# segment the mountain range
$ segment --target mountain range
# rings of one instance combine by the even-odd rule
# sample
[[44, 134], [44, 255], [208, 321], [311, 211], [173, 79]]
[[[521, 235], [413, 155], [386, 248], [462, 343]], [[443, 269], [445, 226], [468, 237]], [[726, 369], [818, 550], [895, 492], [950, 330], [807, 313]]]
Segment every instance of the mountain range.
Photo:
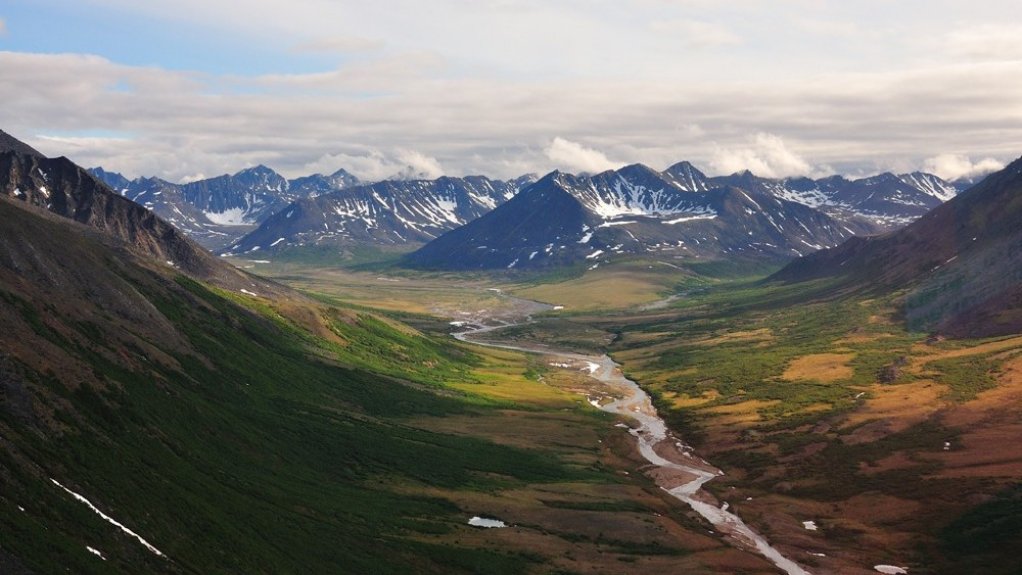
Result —
[[263, 222], [258, 228], [227, 246], [224, 253], [235, 255], [256, 252], [278, 251], [297, 246], [327, 246], [342, 248], [355, 245], [388, 246], [420, 245], [471, 221], [501, 205], [534, 180], [534, 176], [525, 176], [509, 181], [494, 180], [481, 176], [469, 176], [464, 178], [443, 177], [433, 180], [388, 180], [309, 197], [296, 201]]
[[139, 178], [129, 180], [120, 174], [99, 168], [90, 169], [90, 173], [124, 196], [146, 207], [183, 231], [208, 249], [217, 250], [234, 241], [298, 199], [316, 196], [358, 184], [359, 179], [342, 169], [330, 175], [317, 174], [289, 180], [267, 167], [260, 165], [233, 174], [182, 184], [174, 184], [158, 178]]
[[523, 190], [515, 198], [482, 217], [427, 244], [404, 260], [409, 266], [433, 269], [537, 268], [588, 262], [592, 268], [616, 254], [653, 254], [661, 257], [706, 259], [738, 255], [783, 260], [835, 245], [854, 235], [866, 235], [905, 223], [956, 193], [953, 186], [930, 174], [884, 175], [853, 181], [837, 176], [816, 181], [805, 178], [776, 180], [757, 177], [747, 172], [711, 179], [685, 161], [660, 172], [639, 163], [588, 177], [555, 172]]
[[[786, 258], [837, 243], [852, 234], [873, 234], [900, 227], [956, 194], [958, 187], [935, 176], [919, 172], [899, 175], [887, 173], [867, 178], [761, 178], [747, 171], [725, 176], [709, 177], [688, 162], [680, 162], [661, 172], [637, 165], [590, 176], [571, 176], [578, 181], [563, 185], [577, 191], [599, 219], [585, 222], [585, 226], [629, 225], [629, 233], [595, 232], [597, 248], [607, 253], [672, 252], [708, 257], [740, 252]], [[91, 172], [127, 197], [145, 205], [212, 250], [232, 255], [280, 252], [307, 246], [342, 251], [357, 247], [415, 249], [490, 212], [537, 181], [532, 174], [506, 181], [477, 176], [402, 180], [362, 183], [345, 171], [288, 180], [263, 165], [233, 174], [181, 185], [154, 178], [129, 179], [97, 167]], [[516, 267], [534, 267], [579, 260], [595, 251], [565, 250], [556, 230], [549, 238], [531, 233], [528, 245], [493, 246], [493, 235], [484, 249], [495, 257], [457, 257], [456, 267], [505, 268], [517, 259]], [[700, 200], [678, 192], [700, 194], [721, 189], [741, 190], [756, 197], [768, 196], [782, 201], [763, 212], [767, 233], [759, 238], [760, 224], [739, 223], [740, 216], [723, 207], [721, 193]], [[715, 213], [732, 215], [715, 222], [670, 227], [645, 225], [638, 240], [636, 224], [612, 223], [613, 216], [628, 215], [642, 218], [650, 225], [662, 214], [690, 214], [699, 204]], [[436, 254], [453, 253], [443, 242], [471, 239], [462, 231], [451, 240], [445, 240], [406, 261], [418, 267], [448, 267]], [[819, 230], [778, 229], [781, 211], [796, 210], [790, 217], [804, 223], [822, 222]], [[522, 227], [507, 210], [487, 222], [500, 221], [499, 226]], [[753, 241], [739, 241], [735, 234], [751, 232]], [[766, 209], [755, 201], [746, 208], [754, 212]], [[543, 257], [556, 249], [563, 252], [559, 257]], [[813, 210], [813, 214], [795, 207], [795, 203]], [[583, 198], [589, 192], [600, 197]]]

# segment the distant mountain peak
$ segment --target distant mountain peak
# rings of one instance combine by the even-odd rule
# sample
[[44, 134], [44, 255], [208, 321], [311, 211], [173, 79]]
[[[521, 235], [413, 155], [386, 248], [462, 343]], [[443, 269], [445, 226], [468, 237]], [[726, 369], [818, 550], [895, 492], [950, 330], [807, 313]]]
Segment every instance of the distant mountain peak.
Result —
[[345, 169], [341, 168], [331, 174], [330, 177], [336, 178], [343, 177], [357, 178], [352, 174]]
[[867, 185], [874, 185], [886, 182], [891, 182], [899, 179], [899, 177], [891, 172], [884, 172], [868, 177], [863, 180]]
[[692, 163], [686, 160], [682, 160], [672, 165], [664, 171], [685, 170], [699, 170]]
[[664, 174], [670, 177], [676, 185], [687, 191], [704, 191], [709, 189], [708, 180], [707, 176], [688, 161], [682, 161], [672, 165], [664, 171]]
[[[641, 163], [633, 163], [616, 170], [616, 174], [625, 175], [640, 174], [647, 175], [654, 175], [659, 174], [657, 171]], [[615, 172], [615, 170], [610, 170], [610, 172]]]
[[277, 172], [263, 164], [258, 164], [255, 166], [241, 170], [233, 176], [237, 177], [245, 175], [256, 175], [279, 176]]
[[115, 191], [121, 193], [129, 187], [132, 182], [120, 173], [108, 171], [100, 167], [85, 170], [101, 181], [105, 183]]

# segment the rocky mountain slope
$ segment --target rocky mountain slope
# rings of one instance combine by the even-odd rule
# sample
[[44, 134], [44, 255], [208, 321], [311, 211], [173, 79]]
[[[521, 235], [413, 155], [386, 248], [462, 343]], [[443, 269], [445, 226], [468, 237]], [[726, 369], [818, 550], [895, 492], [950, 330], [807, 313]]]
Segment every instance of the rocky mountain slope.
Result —
[[991, 175], [978, 184], [928, 213], [903, 229], [877, 237], [852, 239], [838, 247], [813, 254], [792, 263], [775, 275], [774, 280], [789, 282], [830, 277], [842, 289], [886, 291], [908, 289], [905, 314], [911, 326], [923, 329], [933, 329], [952, 334], [988, 335], [1022, 331], [1022, 165], [1022, 160], [1017, 160], [1002, 171]]
[[813, 208], [772, 195], [731, 186], [714, 188], [711, 181], [687, 165], [680, 165], [661, 173], [639, 164], [587, 177], [554, 172], [524, 190], [507, 203], [484, 216], [433, 241], [405, 259], [413, 267], [443, 269], [537, 268], [586, 262], [592, 268], [616, 254], [652, 254], [660, 257], [713, 258], [731, 255], [752, 256], [774, 260], [790, 258], [839, 243], [856, 233], [865, 233], [869, 229], [857, 223], [842, 223]]
[[221, 266], [211, 255], [170, 225], [143, 207], [118, 195], [83, 169], [64, 157], [47, 158], [24, 145], [20, 146], [10, 144], [11, 137], [4, 135], [8, 143], [0, 149], [0, 195], [27, 208], [42, 210], [86, 225], [123, 241], [135, 251], [204, 277], [218, 273]]
[[508, 181], [493, 180], [479, 175], [461, 178], [444, 177], [434, 180], [391, 180], [350, 188], [297, 201], [268, 219], [257, 229], [229, 245], [224, 252], [231, 254], [280, 251], [295, 246], [401, 246], [422, 244], [446, 232], [475, 219], [507, 201], [523, 186], [532, 181], [531, 175]]
[[914, 220], [957, 194], [959, 190], [955, 185], [933, 175], [920, 172], [899, 175], [886, 173], [866, 178], [850, 180], [842, 176], [834, 176], [814, 180], [806, 178], [769, 179], [758, 177], [747, 171], [729, 176], [711, 178], [711, 185], [730, 185], [753, 191], [765, 193], [816, 208], [841, 221], [860, 223], [878, 232], [894, 229]]

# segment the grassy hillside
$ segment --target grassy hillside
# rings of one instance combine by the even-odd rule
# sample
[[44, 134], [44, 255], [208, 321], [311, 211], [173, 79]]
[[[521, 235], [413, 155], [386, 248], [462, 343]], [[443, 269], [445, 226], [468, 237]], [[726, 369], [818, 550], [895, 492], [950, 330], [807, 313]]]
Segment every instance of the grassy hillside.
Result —
[[[641, 474], [631, 438], [577, 394], [581, 375], [549, 368], [541, 359], [465, 346], [367, 311], [323, 305], [293, 294], [287, 297], [223, 291], [192, 280], [166, 264], [138, 259], [101, 234], [0, 202], [5, 234], [0, 242], [0, 485], [0, 570], [4, 573], [630, 573], [637, 562], [651, 569], [677, 568], [699, 572], [771, 573], [767, 562], [727, 546], [682, 511]], [[73, 491], [160, 551], [160, 556], [74, 498]], [[514, 527], [481, 531], [466, 524], [473, 515], [500, 518]]]
[[[307, 335], [259, 316], [186, 279], [178, 278], [180, 288], [147, 295], [184, 335], [192, 350], [172, 356], [179, 368], [153, 362], [137, 371], [70, 342], [90, 337], [89, 325], [74, 326], [69, 336], [38, 327], [92, 371], [86, 376], [29, 370], [16, 359], [7, 358], [6, 400], [16, 391], [31, 395], [32, 410], [21, 414], [8, 404], [2, 414], [5, 440], [2, 516], [5, 554], [28, 558], [31, 569], [49, 573], [64, 565], [79, 573], [137, 570], [140, 563], [155, 571], [204, 573], [221, 570], [275, 573], [309, 569], [319, 572], [403, 572], [411, 565], [434, 565], [434, 572], [473, 571], [482, 565], [515, 571], [526, 559], [486, 553], [453, 553], [443, 546], [409, 543], [414, 534], [449, 530], [464, 520], [456, 507], [441, 498], [400, 494], [393, 484], [485, 491], [528, 481], [585, 479], [588, 473], [527, 450], [507, 448], [474, 438], [433, 433], [403, 424], [407, 417], [463, 413], [474, 401], [443, 396], [361, 369], [346, 368], [312, 356]], [[406, 360], [390, 370], [415, 377], [419, 364], [432, 363], [436, 376], [457, 371], [430, 343], [406, 337], [385, 342]], [[49, 476], [83, 495], [155, 543], [170, 559], [155, 557], [108, 526], [47, 481]], [[369, 319], [369, 327], [347, 326], [348, 347], [329, 343], [319, 352], [333, 352], [343, 363], [366, 364], [361, 346], [378, 347], [390, 331]], [[86, 544], [103, 550], [108, 561], [98, 562], [83, 550]], [[23, 319], [29, 324], [40, 321], [24, 306]]]

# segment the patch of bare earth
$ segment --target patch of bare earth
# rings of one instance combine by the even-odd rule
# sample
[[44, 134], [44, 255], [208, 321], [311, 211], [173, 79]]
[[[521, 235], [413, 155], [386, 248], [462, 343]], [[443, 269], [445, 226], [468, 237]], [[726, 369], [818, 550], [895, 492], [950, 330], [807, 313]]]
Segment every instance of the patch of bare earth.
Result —
[[827, 383], [849, 379], [855, 374], [849, 363], [857, 356], [853, 353], [821, 353], [799, 357], [791, 362], [781, 377], [787, 381], [809, 380]]

